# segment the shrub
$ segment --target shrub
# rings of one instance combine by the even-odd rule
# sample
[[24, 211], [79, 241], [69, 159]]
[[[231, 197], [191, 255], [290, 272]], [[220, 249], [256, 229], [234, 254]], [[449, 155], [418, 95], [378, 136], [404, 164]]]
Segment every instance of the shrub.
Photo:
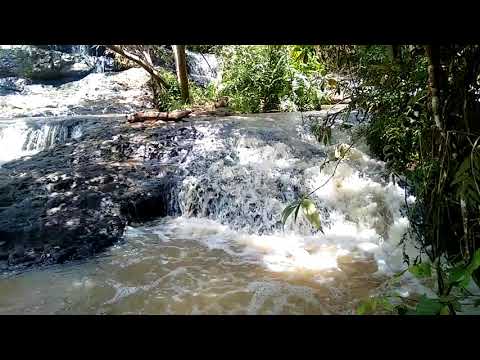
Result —
[[[164, 69], [160, 71], [162, 79], [168, 84], [167, 89], [161, 89], [156, 86], [150, 81], [149, 85], [152, 89], [154, 96], [154, 106], [160, 111], [170, 111], [190, 107], [192, 104], [184, 104], [181, 98], [181, 91], [177, 80], [176, 73]], [[210, 84], [206, 87], [198, 86], [192, 82], [189, 82], [189, 86], [191, 103], [195, 105], [205, 105], [216, 100], [217, 93], [214, 84]]]
[[181, 108], [184, 104], [181, 100], [181, 91], [175, 74], [164, 69], [160, 71], [161, 78], [167, 83], [167, 87], [164, 89], [159, 88], [156, 84], [151, 81], [149, 83], [153, 93], [154, 97], [154, 104], [157, 109], [161, 111], [170, 111]]
[[285, 95], [290, 91], [291, 87], [290, 75], [288, 69], [288, 55], [285, 48], [281, 46], [245, 46], [233, 46], [225, 48], [222, 54], [222, 82], [221, 95], [228, 96], [230, 105], [236, 110], [242, 112], [260, 112], [278, 109], [282, 98]]
[[318, 60], [314, 46], [269, 46], [232, 46], [224, 48], [222, 54], [222, 62], [223, 82], [220, 91], [221, 95], [229, 97], [232, 109], [242, 112], [265, 112], [273, 110], [294, 111], [303, 111], [320, 109], [321, 105], [328, 102], [324, 88], [324, 77], [325, 71], [323, 66]]

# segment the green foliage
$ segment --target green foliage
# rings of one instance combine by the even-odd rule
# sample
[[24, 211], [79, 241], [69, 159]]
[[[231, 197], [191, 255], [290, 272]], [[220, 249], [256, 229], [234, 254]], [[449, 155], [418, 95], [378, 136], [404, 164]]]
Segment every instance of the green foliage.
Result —
[[300, 199], [286, 206], [282, 213], [281, 217], [281, 221], [283, 226], [294, 211], [294, 222], [296, 222], [299, 211], [301, 207], [303, 213], [305, 217], [315, 229], [321, 231], [323, 234], [323, 228], [322, 230], [320, 215], [315, 205], [312, 200], [305, 196]]
[[356, 309], [356, 315], [365, 315], [374, 314], [378, 312], [394, 312], [395, 308], [386, 297], [370, 297], [372, 298], [365, 299], [360, 302]]
[[440, 300], [441, 299], [433, 299], [426, 297], [428, 296], [423, 295], [420, 299], [415, 309], [415, 314], [418, 315], [438, 315], [441, 313], [445, 306]]
[[323, 234], [323, 230], [321, 224], [320, 216], [317, 209], [315, 205], [310, 199], [306, 198], [302, 201], [301, 205], [304, 215], [309, 222], [318, 230], [320, 230]]
[[431, 265], [430, 263], [424, 262], [419, 264], [410, 266], [408, 270], [411, 273], [418, 278], [423, 278], [430, 277], [432, 276]]
[[349, 45], [319, 45], [315, 47], [316, 53], [326, 72], [343, 74], [341, 73], [348, 73], [351, 71], [350, 69], [354, 63], [358, 63], [359, 53], [359, 46]]
[[[445, 263], [442, 267], [441, 273], [445, 273], [446, 286], [444, 292], [437, 297], [431, 298], [423, 295], [417, 300], [415, 300], [415, 305], [411, 305], [411, 299], [406, 299], [401, 297], [396, 294], [369, 298], [360, 302], [356, 309], [357, 314], [362, 315], [384, 311], [390, 312], [395, 311], [401, 315], [446, 315], [453, 314], [463, 309], [461, 301], [467, 299], [471, 294], [463, 292], [470, 283], [474, 273], [480, 266], [480, 248], [473, 255], [469, 262], [462, 261], [453, 266]], [[436, 262], [435, 268], [431, 263], [423, 262], [412, 266], [393, 277], [398, 280], [407, 270], [419, 279], [430, 279], [433, 275], [432, 270], [437, 270], [437, 277], [440, 264]], [[476, 307], [480, 304], [480, 300], [474, 299], [473, 306]]]
[[[419, 135], [430, 125], [426, 107], [426, 63], [420, 59], [406, 59], [402, 70], [395, 64], [388, 64], [380, 65], [376, 62], [388, 61], [381, 51], [377, 50], [368, 55], [362, 64], [367, 68], [362, 71], [367, 80], [363, 86], [367, 89], [359, 89], [353, 101], [354, 106], [362, 108], [371, 115], [370, 129], [367, 135], [367, 143], [374, 154], [381, 159], [386, 160], [390, 169], [400, 173], [408, 172], [411, 166], [418, 162], [419, 144]], [[366, 66], [370, 61], [370, 67]]]
[[283, 98], [283, 102], [290, 102], [294, 105], [292, 110], [303, 111], [319, 110], [322, 104], [326, 104], [330, 102], [328, 97], [324, 90], [324, 83], [323, 78], [313, 75], [307, 75], [298, 71], [292, 71], [291, 93]]
[[242, 112], [262, 112], [279, 109], [281, 97], [290, 92], [291, 87], [290, 82], [290, 75], [288, 71], [288, 54], [283, 46], [244, 46], [237, 46], [229, 47], [224, 50], [222, 68], [222, 86], [221, 95], [229, 97], [229, 102], [233, 109]]
[[473, 254], [471, 261], [467, 262], [464, 261], [459, 263], [452, 267], [447, 270], [447, 279], [449, 287], [456, 287], [465, 288], [469, 285], [472, 280], [473, 273], [480, 267], [480, 248]]
[[206, 105], [211, 103], [217, 100], [218, 96], [218, 92], [215, 84], [211, 83], [204, 87], [196, 85], [192, 83], [190, 85], [190, 92], [192, 103], [196, 105]]
[[451, 184], [452, 186], [456, 185], [456, 197], [459, 201], [463, 199], [468, 205], [473, 206], [480, 203], [480, 189], [479, 185], [480, 181], [480, 152], [476, 146], [470, 156], [466, 157], [460, 164], [454, 176], [454, 180]]
[[219, 54], [222, 50], [223, 45], [186, 45], [186, 49], [190, 51], [207, 54]]
[[[154, 98], [155, 106], [161, 111], [171, 111], [188, 107], [189, 105], [183, 103], [181, 99], [181, 92], [176, 75], [176, 74], [167, 70], [163, 69], [160, 74], [167, 84], [167, 89], [160, 89], [156, 87], [150, 82], [150, 84], [154, 91]], [[205, 105], [216, 100], [217, 95], [217, 91], [214, 84], [210, 84], [206, 87], [197, 86], [192, 82], [190, 82], [189, 86], [191, 101], [193, 105]]]
[[[265, 112], [281, 110], [292, 111], [304, 111], [320, 109], [322, 104], [329, 103], [329, 99], [325, 91], [326, 81], [324, 76], [325, 70], [317, 55], [315, 47], [310, 45], [282, 46], [273, 45], [255, 46], [233, 46], [189, 45], [188, 50], [203, 52], [213, 52], [221, 57], [222, 81], [218, 90], [212, 84], [206, 89], [197, 88], [191, 84], [191, 92], [194, 102], [205, 103], [215, 99], [220, 96], [229, 98], [229, 106], [235, 111], [247, 113]], [[165, 71], [164, 75], [169, 86], [164, 91], [156, 90], [155, 95], [157, 107], [162, 110], [168, 110], [181, 107], [179, 89], [173, 74]], [[163, 46], [155, 46], [150, 49], [156, 62], [163, 64], [167, 68], [171, 68], [171, 58]]]
[[296, 201], [286, 206], [284, 210], [282, 211], [281, 218], [282, 225], [284, 226], [288, 218], [289, 218], [293, 211], [295, 211], [294, 223], [295, 222], [296, 222], [298, 211], [300, 209], [301, 203], [300, 201]]
[[222, 51], [222, 63], [223, 79], [221, 95], [229, 97], [232, 108], [240, 112], [266, 112], [274, 110], [301, 111], [320, 109], [321, 105], [328, 102], [324, 89], [324, 69], [317, 57], [313, 46], [247, 46], [243, 45], [226, 47]]
[[292, 101], [295, 105], [298, 111], [304, 111], [321, 109], [321, 105], [329, 102], [328, 98], [325, 91], [325, 67], [320, 61], [314, 46], [310, 45], [296, 45], [289, 47], [289, 63], [292, 80], [292, 91], [288, 100]]
[[167, 85], [166, 89], [161, 89], [151, 82], [150, 82], [154, 95], [154, 102], [157, 109], [161, 111], [170, 111], [181, 108], [184, 105], [181, 99], [181, 91], [175, 74], [164, 69], [160, 70], [160, 75]]
[[320, 61], [315, 48], [313, 45], [295, 45], [290, 47], [290, 54], [292, 66], [297, 70], [305, 74], [309, 74], [313, 73], [320, 74], [324, 74], [325, 67]]

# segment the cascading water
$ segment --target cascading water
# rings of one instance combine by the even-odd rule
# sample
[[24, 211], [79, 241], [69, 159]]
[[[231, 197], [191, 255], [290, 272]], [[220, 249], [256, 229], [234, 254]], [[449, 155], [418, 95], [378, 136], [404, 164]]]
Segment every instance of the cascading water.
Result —
[[97, 46], [87, 45], [70, 45], [72, 46], [61, 46], [56, 50], [62, 51], [66, 51], [65, 47], [67, 47], [68, 53], [79, 55], [83, 57], [86, 61], [94, 64], [94, 72], [98, 73], [102, 73], [108, 71], [112, 71], [113, 67], [113, 59], [108, 57], [104, 56], [104, 50], [99, 49]]
[[218, 60], [214, 54], [204, 54], [187, 51], [187, 61], [188, 71], [191, 78], [200, 85], [205, 86], [217, 80], [218, 76]]
[[92, 73], [79, 80], [66, 83], [59, 86], [35, 84], [25, 84], [21, 92], [11, 92], [0, 97], [0, 118], [61, 116], [72, 115], [123, 114], [150, 107], [151, 98], [147, 84], [149, 77], [148, 73], [140, 68], [133, 68], [119, 73]]
[[72, 53], [87, 56], [89, 56], [91, 51], [91, 46], [87, 45], [72, 45]]
[[[371, 158], [357, 148], [352, 148], [346, 160], [338, 166], [334, 176], [327, 182], [337, 164], [331, 163], [320, 171], [320, 165], [328, 154], [335, 151], [338, 143], [328, 147], [301, 138], [307, 136], [300, 127], [295, 128], [295, 115], [288, 114], [252, 121], [247, 119], [236, 122], [209, 125], [198, 129], [206, 135], [198, 141], [184, 163], [187, 176], [175, 195], [170, 198], [176, 200], [170, 205], [183, 215], [215, 220], [245, 234], [245, 238], [240, 242], [264, 252], [264, 259], [270, 269], [281, 271], [309, 269], [337, 268], [337, 257], [353, 253], [355, 256], [374, 257], [381, 272], [390, 273], [400, 270], [402, 263], [402, 250], [397, 246], [408, 227], [408, 221], [403, 211], [406, 196], [403, 189], [387, 181], [384, 175], [384, 164]], [[279, 216], [285, 206], [303, 193], [309, 193], [324, 183], [323, 187], [313, 193], [312, 197], [321, 210], [321, 217], [324, 224], [324, 234], [314, 231], [304, 219], [294, 224], [290, 221], [283, 232]], [[336, 131], [337, 141], [344, 133]], [[412, 196], [407, 201], [415, 201]]]
[[69, 139], [77, 139], [82, 135], [81, 124], [76, 121], [69, 120], [63, 121], [53, 120], [49, 121], [29, 120], [19, 120], [15, 121], [0, 121], [0, 166], [4, 163], [25, 156], [32, 155], [40, 151], [52, 148], [57, 145], [65, 143]]
[[[408, 228], [408, 221], [404, 213], [405, 191], [397, 185], [390, 183], [384, 174], [384, 164], [370, 157], [365, 146], [357, 144], [333, 174], [335, 165], [330, 164], [320, 171], [321, 163], [342, 143], [349, 143], [352, 133], [341, 129], [338, 123], [333, 132], [333, 145], [324, 147], [311, 138], [299, 114], [289, 113], [230, 117], [213, 121], [196, 121], [183, 126], [194, 126], [199, 135], [190, 149], [177, 149], [182, 160], [176, 171], [183, 181], [171, 189], [169, 212], [172, 216], [140, 226], [127, 227], [124, 241], [94, 259], [3, 279], [3, 291], [0, 295], [0, 313], [64, 313], [133, 314], [146, 313], [189, 314], [325, 314], [350, 313], [358, 300], [377, 291], [385, 276], [401, 269], [403, 252], [397, 245]], [[283, 231], [279, 219], [284, 207], [302, 193], [307, 193], [326, 183], [311, 196], [321, 213], [323, 233], [316, 231], [300, 216], [295, 225], [291, 218]], [[408, 277], [399, 289], [401, 295], [418, 289], [418, 284]], [[140, 157], [148, 152], [148, 144], [138, 150]], [[171, 159], [165, 159], [164, 165], [168, 165]], [[416, 251], [407, 247], [407, 253]]]

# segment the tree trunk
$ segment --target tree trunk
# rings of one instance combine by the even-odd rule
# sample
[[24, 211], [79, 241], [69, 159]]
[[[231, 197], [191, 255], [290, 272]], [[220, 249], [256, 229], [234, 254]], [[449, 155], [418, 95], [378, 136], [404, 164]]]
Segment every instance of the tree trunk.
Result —
[[176, 67], [177, 76], [181, 91], [182, 100], [186, 103], [190, 102], [189, 91], [186, 61], [185, 45], [173, 45], [173, 49], [175, 57]]
[[442, 124], [440, 116], [440, 102], [439, 81], [440, 69], [439, 48], [429, 45], [426, 48], [426, 52], [428, 59], [428, 71], [429, 83], [431, 98], [432, 111], [435, 123], [435, 124], [440, 131], [443, 136], [444, 130]]

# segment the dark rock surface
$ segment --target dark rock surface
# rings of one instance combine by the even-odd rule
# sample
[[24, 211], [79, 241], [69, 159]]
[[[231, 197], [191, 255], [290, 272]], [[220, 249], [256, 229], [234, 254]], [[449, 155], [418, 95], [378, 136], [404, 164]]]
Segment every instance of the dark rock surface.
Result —
[[14, 77], [8, 77], [4, 78], [0, 78], [0, 96], [10, 94], [20, 93], [24, 90], [27, 85], [32, 84], [30, 83], [32, 82], [27, 79], [23, 79]]
[[156, 126], [134, 128], [127, 124], [124, 117], [85, 120], [82, 131], [82, 137], [31, 156], [4, 164], [0, 170], [0, 268], [5, 269], [15, 269], [35, 265], [58, 263], [88, 257], [111, 245], [122, 237], [126, 224], [166, 215], [171, 201], [171, 189], [182, 176], [177, 167], [185, 158], [185, 153], [190, 150], [196, 137], [200, 135], [191, 123], [170, 125], [160, 124]]
[[69, 54], [57, 51], [38, 48], [34, 46], [19, 46], [10, 48], [0, 48], [0, 78], [5, 77], [15, 77], [26, 78], [34, 80], [50, 80], [64, 78], [77, 78], [86, 75], [95, 69], [95, 62], [89, 62], [84, 55], [76, 54]]

